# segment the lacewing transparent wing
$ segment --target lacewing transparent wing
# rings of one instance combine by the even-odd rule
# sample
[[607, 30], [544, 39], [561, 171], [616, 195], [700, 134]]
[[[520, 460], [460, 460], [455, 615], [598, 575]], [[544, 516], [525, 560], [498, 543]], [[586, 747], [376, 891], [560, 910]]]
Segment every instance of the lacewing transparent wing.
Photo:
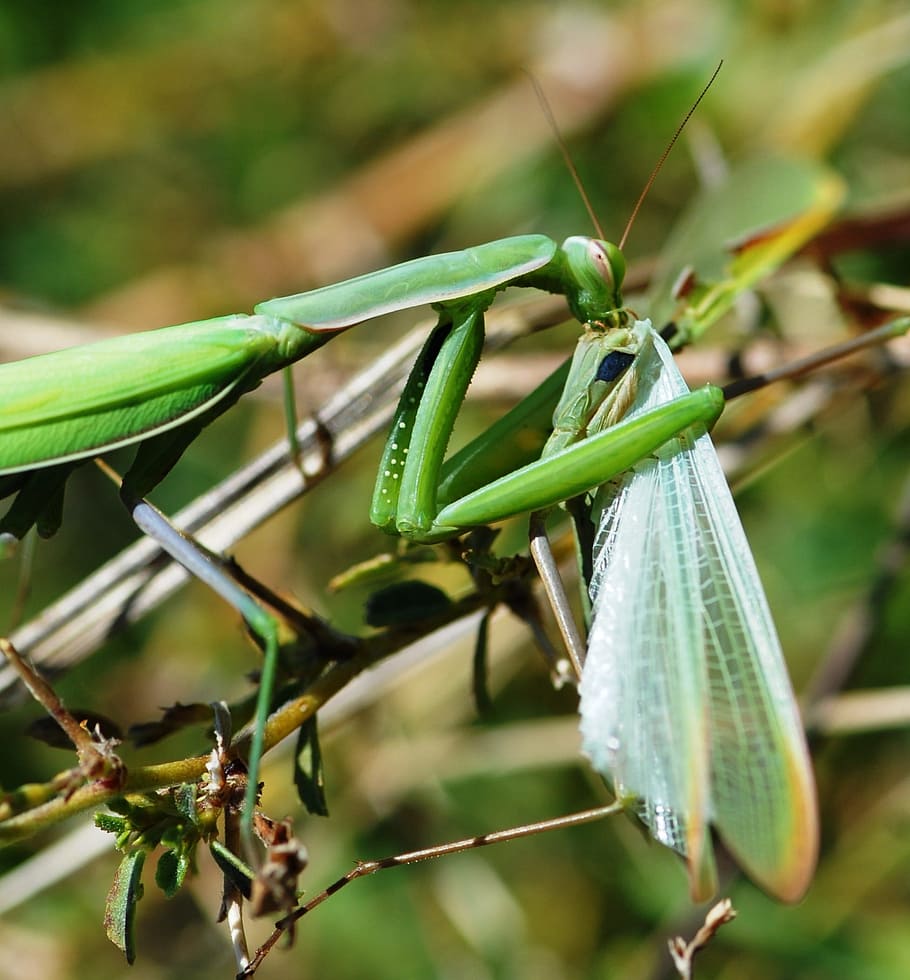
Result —
[[[583, 745], [593, 764], [657, 839], [687, 858], [693, 898], [706, 899], [716, 887], [710, 829], [712, 825], [740, 864], [768, 892], [784, 900], [798, 900], [808, 886], [816, 862], [818, 829], [814, 783], [802, 726], [775, 629], [746, 537], [710, 437], [703, 431], [679, 436], [595, 495], [593, 518], [598, 528], [590, 592], [593, 620], [580, 690]], [[652, 409], [688, 391], [668, 348], [653, 331], [634, 365], [639, 385], [628, 418]]]

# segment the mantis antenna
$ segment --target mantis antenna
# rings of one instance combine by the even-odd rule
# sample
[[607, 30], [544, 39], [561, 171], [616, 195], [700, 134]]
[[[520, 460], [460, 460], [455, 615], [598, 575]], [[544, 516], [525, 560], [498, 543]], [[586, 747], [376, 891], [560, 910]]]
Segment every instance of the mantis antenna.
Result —
[[636, 203], [628, 220], [618, 245], [619, 250], [623, 250], [632, 226], [643, 203], [665, 161], [689, 120], [707, 93], [719, 73], [723, 64], [721, 59], [711, 77], [689, 109], [670, 140], [651, 173]]
[[540, 106], [547, 120], [554, 138], [563, 158], [568, 171], [577, 189], [597, 235], [601, 239], [605, 238], [602, 227], [563, 137], [558, 123], [553, 113], [550, 103], [537, 78], [531, 72], [525, 71], [533, 87]]
[[[526, 72], [564, 161], [598, 237], [604, 240], [605, 234], [572, 158], [546, 95], [537, 78], [531, 72]], [[683, 118], [650, 174], [633, 208], [618, 245], [619, 250], [623, 250], [632, 226], [643, 203], [664, 163], [688, 122], [716, 79], [724, 62], [721, 59], [708, 81]]]

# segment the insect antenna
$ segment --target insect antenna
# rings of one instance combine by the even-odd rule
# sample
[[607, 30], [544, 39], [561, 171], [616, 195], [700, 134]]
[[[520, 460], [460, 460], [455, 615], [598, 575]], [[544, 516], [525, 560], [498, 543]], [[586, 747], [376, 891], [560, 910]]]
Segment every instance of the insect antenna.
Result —
[[652, 171], [636, 203], [628, 220], [618, 245], [619, 249], [623, 250], [633, 224], [642, 205], [665, 161], [686, 125], [715, 80], [723, 64], [722, 59], [718, 64], [709, 80], [680, 123]]
[[[540, 106], [546, 118], [569, 173], [578, 191], [586, 211], [599, 238], [604, 239], [605, 235], [601, 224], [569, 151], [548, 99], [539, 82], [533, 74], [526, 71]], [[714, 82], [723, 64], [721, 60], [701, 92], [691, 106], [658, 160], [637, 200], [618, 244], [619, 250], [623, 249], [633, 224], [642, 205], [665, 161], [689, 120]]]
[[525, 71], [532, 85], [541, 108], [546, 118], [569, 173], [577, 189], [597, 235], [600, 239], [604, 239], [605, 235], [583, 183], [566, 144], [547, 97], [536, 77], [532, 73]]

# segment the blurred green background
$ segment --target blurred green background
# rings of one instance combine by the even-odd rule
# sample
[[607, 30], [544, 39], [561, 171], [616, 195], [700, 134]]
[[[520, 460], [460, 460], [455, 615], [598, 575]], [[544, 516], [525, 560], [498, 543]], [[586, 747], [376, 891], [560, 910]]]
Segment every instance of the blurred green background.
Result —
[[[910, 203], [910, 18], [901, 2], [710, 2], [578, 3], [249, 0], [56, 4], [6, 0], [0, 11], [0, 357], [9, 360], [103, 335], [250, 309], [257, 300], [315, 286], [410, 257], [524, 232], [589, 233], [589, 223], [523, 72], [531, 71], [544, 86], [608, 236], [618, 237], [639, 191], [674, 129], [721, 57], [725, 68], [645, 204], [627, 249], [632, 262], [655, 255], [711, 159], [748, 160], [771, 149], [826, 159], [848, 180], [848, 213], [902, 216]], [[681, 864], [622, 820], [541, 837], [359, 881], [301, 923], [294, 950], [273, 952], [260, 976], [543, 978], [668, 976], [667, 937], [695, 926]], [[295, 801], [288, 755], [266, 767], [266, 809], [276, 818], [291, 812], [312, 859], [302, 883], [313, 894], [354, 862], [596, 805], [604, 791], [578, 755], [573, 696], [555, 692], [522, 627], [503, 617], [494, 622], [494, 716], [481, 724], [469, 695], [469, 640], [324, 733], [331, 819], [306, 818]], [[878, 604], [867, 602], [893, 529], [906, 469], [910, 402], [898, 379], [848, 399], [751, 473], [739, 502], [798, 689], [805, 686], [858, 610], [871, 615], [870, 637], [848, 686], [898, 686], [909, 682], [910, 587], [904, 574]], [[802, 905], [783, 908], [740, 879], [727, 889], [740, 913], [699, 960], [700, 977], [898, 977], [910, 973], [910, 790], [905, 722], [877, 732], [868, 716], [843, 736], [820, 735], [815, 744], [823, 819], [823, 855], [818, 879]], [[159, 613], [114, 640], [60, 683], [65, 699], [129, 724], [172, 702], [238, 697], [254, 662], [234, 614], [201, 587], [189, 587]], [[248, 570], [354, 631], [361, 627], [363, 594], [326, 595], [329, 577], [387, 546], [365, 519], [377, 445], [236, 549]], [[7, 914], [0, 926], [0, 975], [55, 978], [121, 976], [128, 968], [103, 934], [101, 909], [117, 858], [111, 850]], [[219, 878], [203, 854], [198, 879], [168, 903], [149, 882], [139, 912], [137, 978], [232, 976], [226, 929], [216, 924]], [[87, 469], [72, 482], [62, 534], [39, 548], [27, 612], [33, 614], [134, 537], [127, 517], [103, 479]], [[270, 382], [207, 431], [155, 495], [160, 506], [173, 511], [282, 434], [278, 386]], [[302, 411], [313, 410], [400, 332], [400, 324], [371, 324], [337, 339], [298, 369]], [[48, 778], [68, 757], [25, 741], [21, 730], [41, 710], [30, 704], [3, 715], [2, 786]], [[836, 258], [842, 276], [906, 285], [910, 250], [898, 234]], [[72, 828], [0, 853], [8, 867]], [[9, 615], [17, 572], [0, 568], [0, 610]], [[470, 426], [478, 427], [500, 404], [472, 406]], [[827, 324], [796, 323], [793, 330], [823, 337]], [[568, 350], [572, 330], [543, 343]], [[180, 753], [169, 742], [142, 761]]]

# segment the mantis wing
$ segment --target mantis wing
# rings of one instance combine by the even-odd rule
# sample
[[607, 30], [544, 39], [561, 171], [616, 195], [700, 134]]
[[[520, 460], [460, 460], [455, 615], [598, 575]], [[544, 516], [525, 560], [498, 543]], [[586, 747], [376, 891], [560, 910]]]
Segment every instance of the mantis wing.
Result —
[[[602, 488], [595, 499], [594, 518], [598, 526], [590, 591], [594, 617], [581, 685], [581, 727], [586, 754], [659, 841], [687, 857], [694, 898], [707, 898], [715, 886], [709, 827], [712, 823], [739, 862], [767, 891], [785, 900], [797, 900], [807, 888], [816, 860], [818, 830], [813, 780], [801, 723], [772, 619], [745, 535], [711, 440], [704, 431], [676, 437], [617, 481]], [[663, 340], [653, 334], [653, 345], [640, 354], [642, 375], [631, 416], [651, 409], [688, 391]]]

